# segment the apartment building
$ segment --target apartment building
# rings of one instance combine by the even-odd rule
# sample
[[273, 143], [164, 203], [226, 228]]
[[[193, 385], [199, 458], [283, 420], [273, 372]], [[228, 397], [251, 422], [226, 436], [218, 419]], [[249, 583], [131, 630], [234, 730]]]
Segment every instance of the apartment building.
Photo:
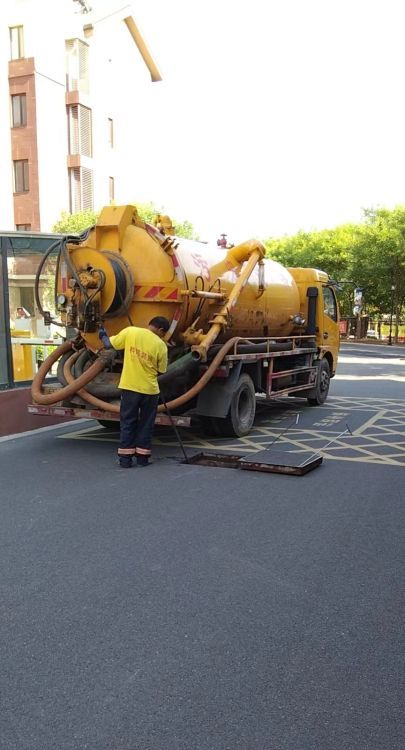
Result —
[[92, 0], [91, 7], [86, 0], [7, 0], [0, 11], [0, 104], [2, 115], [0, 119], [0, 229], [49, 232], [63, 211], [74, 212], [86, 209], [97, 209], [113, 201], [126, 202], [131, 198], [122, 193], [122, 171], [129, 145], [128, 108], [122, 104], [130, 98], [142, 101], [142, 91], [152, 83], [161, 80], [158, 68], [139, 30], [130, 5], [115, 7], [116, 3]]

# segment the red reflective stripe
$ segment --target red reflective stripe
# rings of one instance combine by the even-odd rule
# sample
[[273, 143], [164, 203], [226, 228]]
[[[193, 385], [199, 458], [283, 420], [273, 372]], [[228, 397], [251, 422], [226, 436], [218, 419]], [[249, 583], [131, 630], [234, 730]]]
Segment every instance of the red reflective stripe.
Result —
[[147, 456], [151, 454], [151, 450], [141, 448], [137, 447], [135, 452], [137, 453], [135, 454], [143, 455]]
[[170, 293], [166, 299], [171, 300], [169, 299], [177, 300], [178, 296], [178, 290], [176, 289]]
[[140, 285], [135, 285], [134, 290], [135, 295], [140, 289], [141, 291], [142, 286]]
[[137, 449], [133, 448], [126, 449], [122, 448], [118, 448], [118, 455], [135, 455]]
[[148, 290], [149, 291], [145, 294], [145, 298], [153, 298], [157, 296], [161, 291], [164, 287], [160, 286], [155, 286]]

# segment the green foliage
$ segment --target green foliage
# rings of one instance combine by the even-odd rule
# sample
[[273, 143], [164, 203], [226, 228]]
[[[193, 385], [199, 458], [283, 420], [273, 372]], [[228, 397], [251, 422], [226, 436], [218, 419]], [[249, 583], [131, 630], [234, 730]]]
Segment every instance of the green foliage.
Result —
[[[352, 271], [365, 287], [365, 294], [376, 313], [383, 314], [388, 312], [393, 301], [396, 314], [400, 317], [405, 303], [405, 206], [399, 206], [391, 210], [384, 208], [364, 211], [365, 223], [361, 228], [356, 253], [352, 260]], [[395, 290], [390, 289], [395, 285]]]
[[156, 207], [152, 201], [144, 203], [135, 203], [134, 205], [136, 206], [137, 212], [142, 220], [147, 223], [153, 224], [153, 220], [156, 214], [161, 213]]
[[191, 222], [186, 220], [181, 223], [175, 223], [176, 232], [176, 236], [186, 238], [186, 239], [197, 240], [199, 239]]
[[348, 224], [336, 228], [313, 232], [300, 232], [291, 237], [285, 237], [280, 240], [271, 239], [265, 242], [269, 256], [285, 265], [318, 268], [325, 271], [333, 278], [341, 278], [348, 266], [353, 246], [356, 242], [356, 227]]
[[271, 238], [265, 241], [268, 256], [287, 266], [315, 267], [326, 271], [335, 281], [346, 282], [342, 284], [341, 307], [343, 314], [352, 314], [354, 286], [364, 286], [364, 296], [368, 312], [380, 314], [388, 314], [393, 299], [391, 286], [395, 284], [395, 310], [399, 318], [405, 303], [405, 206], [400, 206], [393, 209], [364, 209], [364, 222], [360, 224], [345, 224], [332, 229], [310, 232], [299, 232], [295, 235], [277, 239]]
[[[147, 223], [153, 224], [154, 217], [158, 214], [165, 214], [166, 212], [163, 208], [158, 209], [154, 203], [152, 201], [145, 203], [135, 203], [140, 218]], [[182, 222], [178, 222], [171, 217], [173, 225], [175, 229], [176, 236], [191, 239], [197, 240], [198, 238], [192, 223], [186, 219]]]
[[91, 210], [87, 210], [79, 212], [73, 214], [63, 211], [59, 219], [52, 228], [52, 231], [59, 234], [79, 234], [86, 229], [92, 226], [96, 223], [99, 213]]
[[[59, 234], [79, 234], [84, 230], [94, 225], [97, 221], [100, 212], [96, 212], [91, 210], [87, 210], [71, 214], [63, 211], [59, 219], [52, 228], [52, 231]], [[141, 219], [146, 222], [152, 224], [156, 214], [161, 214], [165, 213], [163, 209], [158, 209], [152, 201], [144, 203], [136, 203], [136, 208]], [[187, 220], [180, 222], [172, 221], [176, 231], [176, 236], [197, 240], [198, 238], [192, 223]]]

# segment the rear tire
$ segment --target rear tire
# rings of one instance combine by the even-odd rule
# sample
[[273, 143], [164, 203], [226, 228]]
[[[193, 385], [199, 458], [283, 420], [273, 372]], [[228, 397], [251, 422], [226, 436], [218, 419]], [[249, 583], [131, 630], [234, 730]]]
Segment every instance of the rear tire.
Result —
[[253, 426], [256, 410], [256, 400], [254, 384], [250, 376], [244, 373], [240, 377], [236, 388], [233, 394], [228, 415], [225, 419], [215, 419], [221, 436], [242, 437], [248, 434]]
[[119, 423], [118, 421], [110, 420], [112, 421], [108, 420], [99, 419], [98, 422], [101, 426], [107, 429], [114, 430], [116, 431], [119, 430]]
[[316, 385], [314, 389], [314, 395], [307, 398], [308, 404], [314, 406], [322, 405], [326, 400], [328, 395], [330, 383], [330, 369], [328, 361], [324, 358], [318, 362], [318, 369], [316, 381]]
[[218, 437], [219, 433], [218, 431], [218, 427], [217, 423], [222, 420], [206, 416], [200, 415], [198, 417], [203, 433], [207, 436], [214, 436]]

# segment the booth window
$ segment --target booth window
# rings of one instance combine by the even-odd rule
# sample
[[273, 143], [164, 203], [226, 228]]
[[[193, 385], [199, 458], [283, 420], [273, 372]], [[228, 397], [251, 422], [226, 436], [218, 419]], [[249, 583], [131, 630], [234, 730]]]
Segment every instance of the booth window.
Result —
[[[5, 233], [0, 237], [2, 251], [1, 298], [4, 304], [0, 311], [0, 343], [2, 352], [7, 354], [0, 356], [0, 384], [11, 386], [19, 383], [32, 381], [41, 363], [62, 341], [63, 329], [53, 324], [45, 325], [42, 313], [38, 307], [35, 295], [35, 280], [37, 271], [43, 256], [53, 243], [56, 247], [50, 254], [41, 273], [38, 286], [39, 301], [43, 311], [50, 312], [52, 319], [57, 320], [54, 298], [54, 284], [58, 247], [58, 237], [50, 235], [31, 235], [26, 231], [19, 234]], [[54, 370], [49, 374], [50, 378], [56, 375]]]

